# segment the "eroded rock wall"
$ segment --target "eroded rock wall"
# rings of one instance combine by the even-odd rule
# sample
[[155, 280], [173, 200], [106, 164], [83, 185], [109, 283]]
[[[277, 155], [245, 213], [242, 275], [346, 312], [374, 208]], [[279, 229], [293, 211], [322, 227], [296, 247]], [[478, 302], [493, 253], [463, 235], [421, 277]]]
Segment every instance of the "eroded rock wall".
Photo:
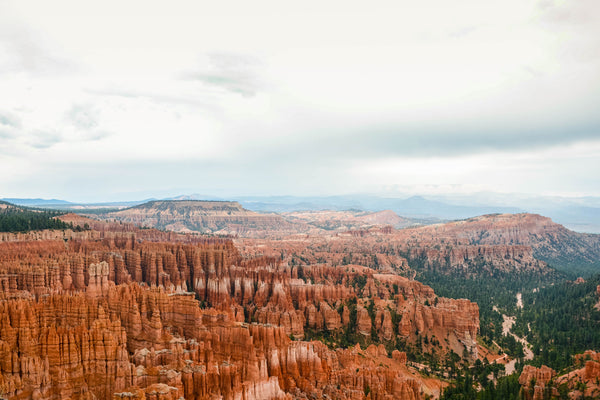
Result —
[[406, 353], [389, 354], [384, 348], [329, 348], [324, 343], [300, 341], [308, 330], [343, 330], [351, 323], [351, 308], [358, 310], [357, 332], [366, 337], [375, 334], [386, 341], [399, 337], [409, 342], [424, 334], [439, 338], [441, 351], [466, 349], [471, 352], [478, 327], [478, 309], [474, 303], [438, 298], [428, 286], [393, 274], [380, 274], [361, 266], [336, 267], [321, 264], [299, 270], [274, 257], [242, 258], [230, 240], [174, 237], [173, 241], [155, 242], [163, 233], [141, 239], [138, 231], [115, 230], [44, 241], [45, 235], [0, 243], [0, 388], [7, 397], [16, 399], [103, 398], [208, 398], [216, 395], [225, 398], [302, 398], [309, 393], [336, 398], [363, 398], [367, 392], [372, 398], [385, 399], [399, 398], [414, 399], [439, 392], [440, 382], [426, 381], [406, 366]]

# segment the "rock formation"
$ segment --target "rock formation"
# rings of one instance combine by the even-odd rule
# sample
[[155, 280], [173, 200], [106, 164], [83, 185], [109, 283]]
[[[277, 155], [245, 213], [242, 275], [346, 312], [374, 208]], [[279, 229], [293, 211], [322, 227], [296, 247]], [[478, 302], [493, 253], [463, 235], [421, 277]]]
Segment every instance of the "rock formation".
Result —
[[[305, 236], [289, 236], [284, 240], [236, 239], [237, 243], [244, 255], [256, 253], [287, 257], [290, 262], [314, 264], [325, 263], [332, 265], [358, 264], [379, 270], [407, 272], [410, 268], [434, 270], [439, 273], [464, 275], [472, 277], [494, 275], [497, 271], [504, 274], [527, 273], [542, 275], [553, 273], [553, 269], [548, 267], [547, 263], [562, 265], [566, 268], [570, 265], [594, 265], [600, 257], [600, 236], [573, 232], [547, 218], [533, 214], [500, 214], [483, 216], [461, 221], [396, 230], [389, 227], [375, 227], [343, 232], [311, 232]], [[325, 224], [330, 220], [325, 219], [321, 224]]]
[[[581, 264], [596, 263], [600, 255], [600, 236], [596, 235], [573, 232], [545, 217], [539, 215], [523, 213], [524, 214], [502, 214], [486, 215], [465, 220], [409, 230], [404, 234], [408, 242], [415, 242], [412, 246], [423, 247], [422, 243], [430, 242], [439, 245], [441, 251], [467, 246], [476, 249], [477, 253], [485, 258], [486, 248], [492, 248], [500, 257], [507, 251], [505, 259], [512, 260], [505, 266], [523, 270], [538, 270], [543, 272], [546, 262], [554, 262], [558, 260], [565, 265], [575, 261]], [[452, 250], [444, 254], [453, 257]], [[458, 255], [460, 260], [463, 255]]]
[[352, 230], [363, 230], [375, 227], [389, 226], [398, 229], [412, 225], [415, 222], [410, 219], [398, 216], [395, 212], [388, 210], [375, 212], [353, 211], [335, 211], [327, 210], [325, 211], [306, 211], [290, 212], [282, 214], [284, 218], [292, 222], [300, 222], [305, 223], [310, 226], [321, 230], [342, 232]]
[[226, 235], [263, 236], [269, 231], [278, 231], [291, 233], [298, 229], [295, 225], [285, 220], [281, 216], [274, 214], [262, 214], [244, 209], [239, 203], [230, 201], [171, 200], [173, 201], [153, 201], [105, 215], [104, 217], [142, 226], [177, 232], [194, 232], [220, 234]]
[[521, 392], [525, 399], [540, 400], [547, 398], [559, 398], [559, 395], [566, 395], [570, 398], [600, 398], [600, 353], [589, 350], [582, 354], [576, 355], [574, 368], [570, 368], [568, 373], [556, 377], [556, 372], [545, 366], [538, 368], [530, 366], [526, 366], [519, 378], [519, 382], [522, 386]]
[[451, 350], [476, 357], [475, 337], [479, 326], [477, 305], [464, 300], [439, 299], [430, 287], [392, 273], [383, 274], [358, 264], [341, 267], [319, 264], [298, 268], [274, 256], [243, 257], [231, 240], [185, 235], [135, 228], [127, 224], [103, 223], [80, 219], [75, 225], [85, 223], [93, 230], [35, 233], [0, 242], [0, 391], [10, 399], [110, 398], [165, 399], [194, 398], [304, 398], [311, 393], [318, 397], [347, 398], [407, 399], [418, 399], [427, 394], [437, 396], [444, 383], [423, 377], [407, 365], [406, 353], [379, 345], [341, 347], [319, 341], [300, 340], [325, 331], [338, 338], [345, 332], [355, 333], [368, 343], [385, 342], [415, 344], [419, 335], [439, 338], [439, 355]]
[[523, 387], [522, 392], [526, 398], [534, 400], [542, 400], [546, 391], [552, 393], [552, 388], [547, 386], [551, 379], [556, 376], [556, 372], [552, 369], [546, 366], [544, 366], [537, 368], [527, 364], [519, 377], [519, 382]]

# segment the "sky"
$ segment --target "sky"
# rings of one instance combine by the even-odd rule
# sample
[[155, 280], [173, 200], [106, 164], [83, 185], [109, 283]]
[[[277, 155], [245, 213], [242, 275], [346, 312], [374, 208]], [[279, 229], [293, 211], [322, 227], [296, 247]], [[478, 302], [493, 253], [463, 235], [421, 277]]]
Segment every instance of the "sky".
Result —
[[134, 1], [0, 0], [0, 197], [38, 197], [85, 201], [131, 200], [191, 193], [218, 195], [325, 195], [355, 193], [464, 193], [482, 191], [570, 196], [600, 196], [600, 3], [596, 0], [562, 1], [505, 0], [501, 1], [336, 1]]

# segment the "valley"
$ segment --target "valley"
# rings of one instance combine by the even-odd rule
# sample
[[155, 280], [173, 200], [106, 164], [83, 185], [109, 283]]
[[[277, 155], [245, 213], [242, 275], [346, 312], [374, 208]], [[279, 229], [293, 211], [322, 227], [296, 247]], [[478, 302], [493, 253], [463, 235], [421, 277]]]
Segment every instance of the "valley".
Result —
[[0, 0], [0, 400], [600, 400], [600, 21], [599, 0], [448, 1], [148, 1]]
[[[55, 228], [0, 233], [0, 319], [0, 390], [8, 399], [103, 398], [167, 399], [186, 398], [309, 398], [313, 395], [324, 398], [410, 399], [435, 398], [449, 399], [469, 393], [485, 396], [496, 391], [528, 391], [530, 368], [569, 368], [583, 351], [599, 349], [600, 337], [588, 333], [600, 324], [596, 311], [598, 276], [571, 282], [565, 256], [578, 261], [579, 271], [594, 269], [600, 241], [596, 235], [574, 233], [537, 214], [494, 214], [441, 224], [424, 225], [389, 212], [321, 211], [263, 214], [249, 211], [234, 202], [160, 201], [105, 214], [42, 216], [65, 224]], [[547, 332], [541, 323], [556, 323], [538, 318], [539, 311], [558, 294], [585, 299], [576, 315], [589, 314], [583, 321], [566, 322], [564, 334]], [[593, 381], [595, 368], [592, 364], [577, 375]], [[575, 338], [567, 346], [561, 335]]]
[[[525, 339], [514, 334], [511, 330], [515, 322], [515, 318], [507, 316], [504, 314], [502, 314], [503, 321], [502, 326], [502, 332], [504, 336], [511, 336], [518, 342], [522, 345], [524, 354], [523, 360], [526, 361], [534, 359], [534, 355], [530, 348], [530, 344]], [[516, 369], [516, 365], [517, 359], [511, 359], [505, 366], [505, 371], [506, 375], [510, 375], [514, 373]]]

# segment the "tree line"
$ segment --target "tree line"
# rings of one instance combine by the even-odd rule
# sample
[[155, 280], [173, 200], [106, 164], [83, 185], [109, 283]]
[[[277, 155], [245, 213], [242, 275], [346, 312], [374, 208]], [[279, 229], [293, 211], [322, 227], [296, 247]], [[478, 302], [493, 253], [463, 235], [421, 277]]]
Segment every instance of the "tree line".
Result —
[[34, 210], [21, 208], [10, 206], [0, 210], [0, 232], [26, 232], [34, 230], [53, 229], [73, 229], [73, 225], [64, 222], [55, 217], [65, 214], [63, 212], [47, 210]]

